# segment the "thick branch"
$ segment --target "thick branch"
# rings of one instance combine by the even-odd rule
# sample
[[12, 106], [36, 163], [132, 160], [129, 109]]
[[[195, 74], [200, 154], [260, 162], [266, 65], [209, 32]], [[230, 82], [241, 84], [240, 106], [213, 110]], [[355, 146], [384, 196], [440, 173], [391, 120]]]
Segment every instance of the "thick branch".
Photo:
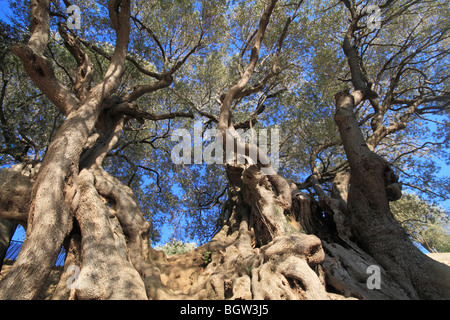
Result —
[[259, 52], [266, 29], [273, 11], [278, 0], [271, 0], [264, 11], [259, 22], [258, 30], [255, 36], [255, 42], [252, 49], [249, 63], [241, 77], [233, 87], [228, 90], [222, 102], [221, 112], [220, 113], [218, 126], [219, 130], [226, 130], [231, 124], [231, 105], [233, 100], [238, 96], [248, 83], [253, 74], [257, 62], [259, 57]]
[[63, 24], [59, 24], [59, 32], [64, 41], [66, 47], [75, 59], [78, 65], [77, 72], [76, 80], [74, 85], [74, 89], [75, 93], [80, 100], [84, 99], [89, 89], [92, 76], [93, 69], [92, 64], [88, 56], [81, 48], [78, 40], [69, 34]]

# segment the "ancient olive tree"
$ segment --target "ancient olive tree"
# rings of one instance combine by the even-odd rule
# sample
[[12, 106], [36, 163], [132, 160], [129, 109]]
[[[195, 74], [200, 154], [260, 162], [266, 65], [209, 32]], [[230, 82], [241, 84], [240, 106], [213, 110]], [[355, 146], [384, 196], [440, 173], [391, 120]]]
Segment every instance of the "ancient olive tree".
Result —
[[[413, 143], [419, 121], [431, 115], [444, 131], [449, 104], [449, 75], [443, 73], [448, 61], [450, 30], [446, 1], [338, 1], [149, 1], [110, 0], [107, 5], [85, 1], [79, 3], [84, 21], [80, 30], [67, 27], [69, 1], [31, 0], [28, 13], [29, 31], [6, 32], [11, 41], [12, 58], [21, 61], [16, 70], [2, 70], [3, 86], [1, 99], [2, 157], [9, 166], [0, 173], [0, 218], [26, 225], [26, 240], [15, 264], [0, 284], [1, 299], [37, 299], [63, 245], [66, 251], [65, 269], [51, 298], [58, 299], [338, 299], [348, 297], [367, 299], [443, 299], [450, 297], [450, 268], [427, 257], [417, 248], [391, 212], [389, 203], [400, 199], [403, 191], [397, 170], [403, 172], [407, 184], [422, 187], [405, 169], [416, 162], [407, 155], [434, 154], [448, 150], [442, 135], [430, 136], [433, 142]], [[195, 122], [201, 123], [200, 136], [208, 129], [215, 129], [215, 156], [222, 154], [221, 164], [174, 165], [172, 130], [192, 127]], [[168, 257], [151, 247], [151, 240], [159, 237], [155, 226], [161, 217], [175, 225], [188, 220], [190, 237], [211, 231], [200, 239], [205, 243], [189, 252]], [[276, 124], [282, 128], [279, 153], [245, 138], [240, 129], [259, 129]], [[28, 90], [20, 99], [46, 115], [39, 130], [31, 126], [37, 114], [13, 115], [14, 94], [9, 82]], [[365, 282], [373, 265], [380, 269], [381, 290], [371, 290]], [[446, 196], [445, 189], [436, 187], [435, 196]]]

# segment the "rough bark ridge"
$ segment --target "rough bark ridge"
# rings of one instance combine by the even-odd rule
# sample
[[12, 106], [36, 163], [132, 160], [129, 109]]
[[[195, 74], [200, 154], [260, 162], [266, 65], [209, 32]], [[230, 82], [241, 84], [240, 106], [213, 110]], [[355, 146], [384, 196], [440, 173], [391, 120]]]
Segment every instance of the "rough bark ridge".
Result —
[[450, 271], [446, 266], [431, 259], [414, 246], [401, 226], [394, 218], [389, 207], [389, 201], [397, 200], [401, 194], [398, 185], [398, 178], [394, 175], [387, 162], [370, 150], [366, 144], [353, 111], [354, 107], [360, 103], [365, 95], [359, 91], [350, 94], [346, 91], [336, 94], [336, 111], [335, 120], [339, 128], [345, 150], [350, 166], [351, 182], [348, 195], [348, 219], [353, 233], [359, 244], [387, 270], [410, 298], [435, 299], [450, 297]]
[[[268, 299], [340, 299], [346, 297], [367, 298], [408, 298], [382, 268], [383, 291], [369, 290], [366, 285], [368, 265], [378, 264], [364, 251], [341, 240], [340, 243], [323, 241], [316, 236], [297, 231], [296, 225], [305, 231], [314, 224], [317, 231], [322, 225], [320, 205], [293, 186], [293, 206], [289, 213], [299, 218], [288, 218], [285, 210], [275, 204], [277, 197], [274, 189], [269, 188], [267, 176], [260, 176], [258, 167], [253, 165], [228, 166], [231, 187], [230, 196], [232, 203], [228, 221], [218, 234], [208, 243], [186, 254], [166, 258], [163, 253], [151, 249], [145, 250], [145, 241], [141, 241], [138, 256], [133, 258], [134, 251], [132, 239], [120, 219], [132, 221], [127, 228], [143, 230], [139, 214], [132, 220], [131, 216], [119, 218], [123, 204], [118, 205], [113, 191], [107, 191], [109, 187], [95, 187], [109, 179], [113, 182], [109, 186], [117, 189], [128, 188], [105, 173], [103, 179], [97, 169], [83, 169], [78, 176], [78, 181], [81, 197], [74, 226], [66, 244], [68, 253], [64, 271], [52, 298], [57, 299]], [[131, 192], [125, 201], [127, 208], [138, 207]], [[127, 193], [122, 190], [117, 194], [122, 200]], [[79, 273], [72, 274], [74, 265], [80, 267]], [[70, 287], [70, 276], [74, 281]]]
[[[320, 240], [315, 236], [294, 232], [288, 227], [289, 223], [285, 218], [282, 209], [277, 209], [273, 203], [277, 198], [274, 192], [266, 189], [267, 186], [259, 185], [243, 190], [246, 183], [246, 176], [254, 177], [259, 168], [253, 166], [233, 167], [228, 168], [231, 179], [239, 184], [232, 187], [230, 197], [232, 203], [230, 216], [226, 224], [210, 242], [186, 254], [173, 256], [168, 258], [153, 250], [149, 260], [159, 271], [150, 282], [145, 278], [146, 283], [158, 284], [159, 288], [152, 287], [149, 293], [149, 299], [325, 299], [329, 297], [325, 290], [325, 279], [320, 265], [325, 257]], [[264, 204], [260, 201], [270, 201], [272, 204]], [[256, 239], [254, 235], [261, 235], [261, 239]]]
[[0, 171], [0, 272], [11, 239], [15, 231], [18, 224], [21, 224], [25, 229], [27, 219], [30, 199], [30, 195], [32, 187], [32, 179], [35, 175], [37, 165], [21, 163], [10, 168]]

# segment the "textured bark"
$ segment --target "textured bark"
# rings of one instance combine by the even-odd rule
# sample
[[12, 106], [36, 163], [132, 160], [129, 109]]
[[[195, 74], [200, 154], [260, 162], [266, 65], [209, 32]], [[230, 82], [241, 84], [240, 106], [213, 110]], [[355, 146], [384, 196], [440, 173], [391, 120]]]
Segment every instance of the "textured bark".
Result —
[[368, 275], [367, 271], [369, 266], [378, 266], [378, 262], [365, 252], [354, 245], [351, 247], [346, 244], [330, 243], [322, 241], [326, 253], [326, 257], [322, 265], [326, 276], [327, 290], [336, 292], [348, 298], [352, 298], [368, 300], [385, 300], [389, 299], [404, 300], [409, 299], [407, 295], [382, 267], [380, 269], [381, 272], [380, 277], [381, 282], [380, 285], [381, 290], [372, 290], [368, 288], [367, 283]]
[[450, 297], [450, 268], [429, 258], [415, 247], [400, 224], [394, 218], [389, 207], [390, 196], [388, 187], [397, 182], [392, 176], [392, 171], [385, 160], [378, 156], [367, 147], [352, 109], [361, 101], [363, 95], [359, 91], [352, 94], [342, 92], [336, 95], [336, 111], [335, 120], [339, 129], [350, 166], [351, 182], [348, 197], [348, 209], [349, 221], [354, 235], [361, 246], [365, 250], [388, 271], [390, 275], [400, 286], [409, 298], [436, 299], [445, 299]]
[[81, 266], [81, 236], [79, 230], [72, 231], [72, 232], [67, 241], [68, 243], [65, 244], [66, 254], [66, 258], [64, 262], [64, 268], [57, 285], [51, 296], [51, 300], [73, 300], [75, 296], [76, 290], [75, 286], [71, 286], [68, 284], [73, 284], [77, 279], [77, 275], [80, 270], [76, 268]]
[[[14, 51], [21, 59], [28, 74], [40, 89], [66, 114], [67, 118], [56, 134], [46, 153], [32, 190], [28, 221], [27, 236], [14, 267], [0, 284], [0, 299], [29, 299], [36, 298], [52, 268], [69, 229], [73, 213], [78, 204], [77, 179], [79, 157], [85, 144], [92, 132], [102, 109], [104, 99], [109, 98], [118, 85], [122, 74], [128, 46], [130, 5], [129, 1], [122, 1], [121, 11], [113, 13], [120, 21], [120, 27], [116, 28], [117, 34], [116, 48], [110, 64], [103, 80], [93, 88], [79, 104], [63, 89], [54, 76], [50, 63], [41, 55], [48, 41], [49, 23], [49, 1], [37, 0], [32, 3], [32, 27], [32, 35], [27, 45], [17, 45]], [[29, 65], [30, 61], [39, 65]]]
[[[258, 168], [254, 166], [244, 168], [228, 167], [230, 178], [236, 184], [234, 190], [240, 190], [231, 195], [233, 201], [230, 218], [225, 226], [206, 244], [186, 254], [173, 256], [168, 258], [160, 257], [152, 261], [160, 271], [160, 284], [165, 290], [154, 290], [148, 298], [161, 299], [265, 299], [326, 299], [330, 297], [325, 289], [324, 276], [320, 266], [325, 257], [321, 242], [316, 236], [299, 233], [288, 227], [289, 223], [282, 212], [275, 213], [273, 203], [277, 198], [275, 193], [266, 189], [265, 198], [268, 202], [262, 203], [261, 189], [246, 185], [248, 179], [252, 179], [253, 183], [258, 180]], [[274, 214], [278, 214], [283, 220], [274, 218]], [[205, 262], [205, 256], [209, 257], [210, 261]], [[261, 235], [262, 239], [254, 239]], [[264, 220], [268, 223], [260, 223]]]
[[26, 225], [28, 214], [30, 200], [30, 196], [32, 188], [32, 181], [30, 178], [30, 172], [29, 167], [27, 168], [26, 164], [20, 164], [8, 169], [3, 169], [0, 173], [0, 217], [9, 220]]
[[[230, 184], [231, 214], [226, 224], [208, 243], [186, 254], [166, 258], [164, 254], [149, 248], [145, 250], [145, 229], [142, 224], [143, 216], [131, 191], [96, 165], [83, 169], [78, 176], [80, 203], [76, 210], [74, 226], [65, 246], [68, 253], [60, 281], [53, 294], [53, 299], [284, 299], [407, 299], [412, 298], [387, 267], [381, 266], [382, 290], [369, 290], [366, 284], [368, 266], [382, 264], [349, 240], [343, 242], [336, 228], [326, 227], [318, 203], [292, 186], [292, 206], [288, 212], [276, 205], [278, 196], [273, 188], [268, 188], [268, 178], [260, 175], [259, 167], [253, 165], [229, 166], [228, 173]], [[75, 278], [71, 266], [80, 266], [80, 272]], [[315, 235], [328, 233], [329, 242]], [[75, 287], [69, 288], [70, 277], [76, 280]]]
[[[173, 81], [172, 75], [183, 62], [179, 62], [167, 74], [156, 77], [158, 81], [139, 86], [122, 98], [113, 95], [122, 75], [128, 47], [130, 1], [112, 0], [108, 2], [109, 16], [117, 36], [116, 47], [103, 80], [91, 89], [91, 63], [74, 38], [61, 27], [60, 32], [78, 67], [74, 95], [57, 81], [51, 64], [43, 55], [49, 39], [49, 0], [32, 0], [31, 5], [31, 36], [28, 43], [15, 46], [13, 50], [21, 60], [27, 73], [40, 89], [67, 117], [55, 136], [41, 164], [35, 168], [24, 165], [0, 171], [0, 217], [28, 224], [26, 241], [16, 263], [0, 284], [0, 299], [37, 299], [63, 244], [67, 252], [64, 270], [53, 294], [54, 299], [341, 299], [349, 298], [374, 299], [449, 298], [449, 267], [432, 261], [415, 248], [389, 210], [389, 201], [397, 200], [401, 195], [398, 179], [385, 161], [367, 147], [352, 109], [365, 99], [375, 99], [361, 68], [357, 50], [350, 44], [357, 24], [353, 21], [345, 36], [343, 48], [348, 60], [355, 92], [342, 92], [336, 96], [336, 120], [351, 170], [339, 173], [334, 178], [331, 198], [320, 185], [320, 172], [315, 166], [315, 158], [319, 151], [335, 143], [321, 145], [311, 156], [312, 175], [308, 181], [319, 197], [318, 201], [298, 189], [273, 168], [266, 153], [251, 143], [244, 143], [234, 128], [231, 112], [233, 102], [263, 89], [266, 82], [279, 72], [271, 73], [255, 86], [249, 84], [257, 64], [264, 35], [277, 1], [267, 1], [252, 41], [253, 47], [245, 70], [240, 70], [240, 78], [222, 95], [219, 117], [211, 116], [218, 125], [222, 140], [245, 152], [246, 164], [238, 164], [237, 158], [227, 164], [229, 215], [221, 230], [206, 244], [188, 253], [167, 258], [164, 254], [151, 248], [148, 235], [150, 224], [145, 218], [131, 189], [102, 169], [103, 160], [118, 142], [127, 118], [158, 120], [194, 116], [189, 113], [178, 112], [156, 115], [138, 109], [132, 102], [144, 94], [169, 86]], [[381, 267], [382, 290], [369, 290], [367, 268], [374, 265]], [[290, 22], [289, 18], [278, 43], [278, 55]], [[349, 0], [343, 2], [351, 8]]]

